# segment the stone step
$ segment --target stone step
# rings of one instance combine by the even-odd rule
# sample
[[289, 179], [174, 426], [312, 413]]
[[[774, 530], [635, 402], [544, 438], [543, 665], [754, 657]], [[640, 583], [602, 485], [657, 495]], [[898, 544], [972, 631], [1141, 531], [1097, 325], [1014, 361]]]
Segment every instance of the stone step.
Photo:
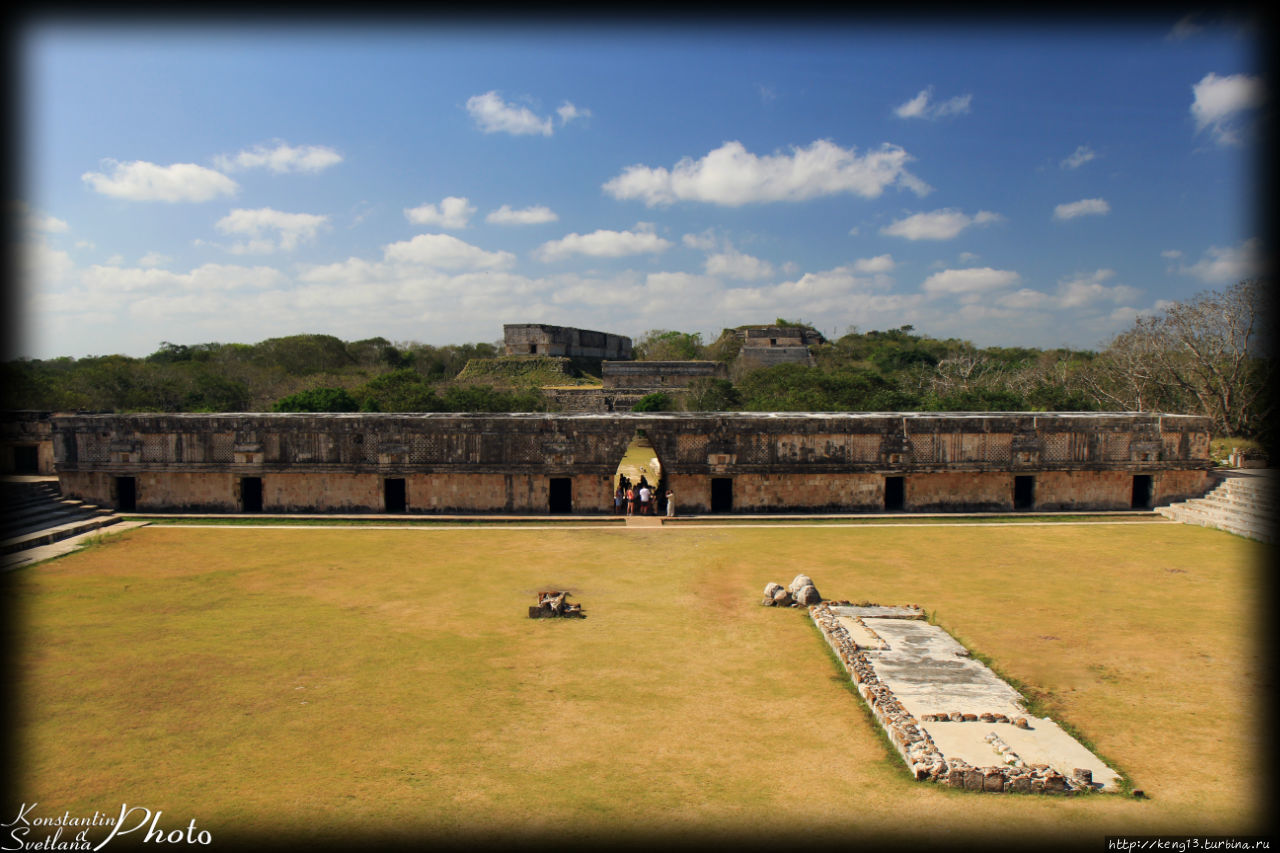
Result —
[[1160, 514], [1175, 521], [1218, 529], [1265, 542], [1276, 542], [1274, 519], [1276, 503], [1272, 481], [1265, 477], [1223, 477], [1218, 485], [1201, 498], [1175, 504], [1155, 510]]
[[1192, 524], [1226, 530], [1258, 538], [1273, 536], [1273, 525], [1264, 520], [1238, 517], [1218, 517], [1188, 514], [1174, 519], [1183, 523]]
[[117, 515], [106, 515], [65, 523], [3, 540], [0, 544], [0, 554], [10, 554], [48, 544], [116, 524], [121, 520]]
[[27, 504], [16, 510], [5, 513], [3, 523], [6, 527], [19, 522], [24, 523], [29, 519], [35, 518], [53, 513], [83, 513], [110, 512], [79, 500], [59, 500], [55, 499]]
[[113, 514], [108, 510], [96, 510], [91, 512], [75, 511], [53, 508], [46, 512], [0, 525], [0, 539], [10, 539], [48, 528], [79, 521], [107, 517]]

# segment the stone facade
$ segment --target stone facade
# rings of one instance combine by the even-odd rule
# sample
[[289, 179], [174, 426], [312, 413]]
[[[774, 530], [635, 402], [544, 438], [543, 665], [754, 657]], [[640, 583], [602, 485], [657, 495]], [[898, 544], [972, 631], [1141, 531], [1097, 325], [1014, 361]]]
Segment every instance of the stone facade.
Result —
[[541, 324], [504, 324], [504, 346], [506, 355], [544, 355], [594, 359], [632, 359], [632, 340], [628, 337], [595, 331]]
[[133, 497], [138, 511], [189, 510], [235, 512], [247, 508], [246, 493], [260, 494], [262, 511], [382, 512], [401, 505], [409, 513], [497, 512], [610, 513], [612, 479], [631, 440], [642, 432], [652, 444], [682, 513], [802, 511], [954, 511], [1032, 509], [1117, 509], [1164, 504], [1199, 496], [1210, 487], [1209, 420], [1200, 417], [1151, 414], [1027, 413], [864, 413], [342, 414], [215, 414], [71, 415], [53, 417], [54, 455], [64, 495], [116, 506], [122, 493]]
[[684, 361], [604, 361], [602, 365], [602, 384], [605, 389], [634, 389], [646, 392], [686, 388], [697, 379], [728, 379], [727, 367], [720, 362], [700, 360]]
[[50, 412], [44, 411], [23, 410], [4, 412], [0, 417], [0, 474], [49, 475], [54, 474], [54, 459]]
[[736, 330], [743, 343], [735, 363], [735, 370], [740, 371], [768, 367], [783, 363], [800, 363], [813, 366], [814, 360], [809, 347], [825, 342], [823, 336], [815, 330], [798, 326], [757, 326]]

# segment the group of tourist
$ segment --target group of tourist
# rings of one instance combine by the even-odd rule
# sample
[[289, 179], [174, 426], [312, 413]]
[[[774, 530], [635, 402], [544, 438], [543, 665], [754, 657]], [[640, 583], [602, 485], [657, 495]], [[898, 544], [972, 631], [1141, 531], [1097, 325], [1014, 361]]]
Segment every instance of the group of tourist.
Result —
[[[658, 492], [647, 483], [646, 478], [642, 475], [638, 484], [632, 484], [623, 476], [614, 494], [614, 513], [630, 515], [655, 515], [659, 497]], [[675, 517], [675, 504], [674, 493], [668, 489], [664, 494], [666, 517]]]

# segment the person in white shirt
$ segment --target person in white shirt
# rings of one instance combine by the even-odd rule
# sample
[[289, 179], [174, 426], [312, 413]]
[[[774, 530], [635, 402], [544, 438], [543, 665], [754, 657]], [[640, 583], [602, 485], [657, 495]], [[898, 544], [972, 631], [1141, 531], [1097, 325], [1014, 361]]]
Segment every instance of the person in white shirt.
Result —
[[641, 488], [639, 493], [640, 503], [640, 515], [649, 514], [652, 493], [647, 485]]

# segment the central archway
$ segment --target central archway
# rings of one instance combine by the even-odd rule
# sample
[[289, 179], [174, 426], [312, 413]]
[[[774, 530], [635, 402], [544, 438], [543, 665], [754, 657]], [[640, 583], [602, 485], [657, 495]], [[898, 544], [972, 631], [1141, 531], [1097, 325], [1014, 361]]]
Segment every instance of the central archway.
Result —
[[639, 488], [642, 483], [647, 484], [654, 492], [654, 509], [655, 514], [665, 509], [665, 482], [663, 468], [653, 444], [643, 430], [638, 430], [628, 445], [613, 477], [612, 485], [615, 492], [621, 487], [624, 491], [629, 487]]

